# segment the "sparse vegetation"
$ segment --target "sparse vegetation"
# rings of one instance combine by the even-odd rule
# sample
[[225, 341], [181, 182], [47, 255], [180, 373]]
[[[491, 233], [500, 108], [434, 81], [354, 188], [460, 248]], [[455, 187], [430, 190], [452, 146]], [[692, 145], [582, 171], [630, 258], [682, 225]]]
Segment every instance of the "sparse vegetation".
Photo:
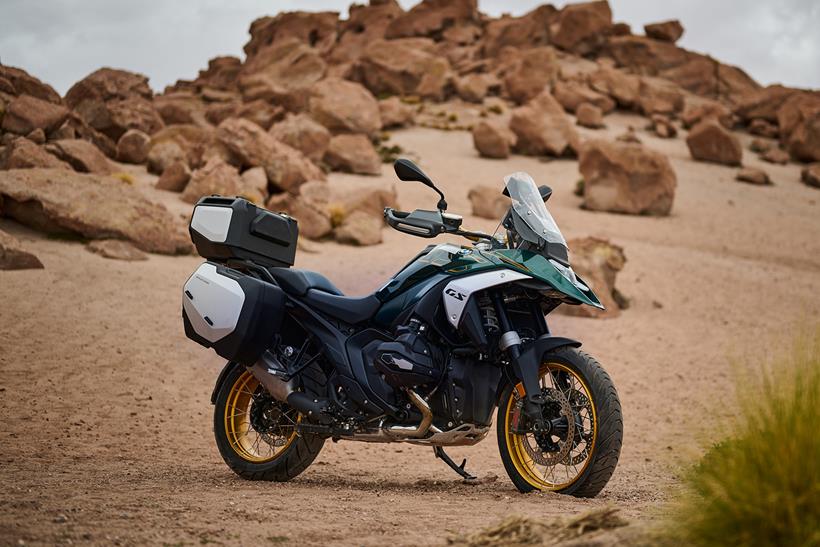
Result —
[[383, 164], [384, 163], [389, 163], [391, 164], [401, 157], [403, 155], [404, 151], [402, 147], [398, 145], [394, 145], [390, 146], [386, 145], [380, 145], [377, 150]]
[[133, 175], [129, 173], [125, 172], [114, 172], [111, 176], [118, 179], [126, 184], [133, 185], [136, 181]]
[[327, 209], [330, 219], [331, 225], [335, 228], [341, 225], [346, 217], [347, 216], [347, 212], [342, 204], [334, 203], [328, 205]]
[[503, 113], [503, 108], [498, 104], [493, 104], [487, 108], [488, 111], [495, 114], [499, 115]]
[[746, 373], [737, 373], [739, 412], [729, 436], [712, 447], [685, 477], [686, 490], [673, 506], [667, 531], [673, 542], [707, 546], [746, 545], [820, 545], [820, 436], [816, 428], [820, 420], [820, 326], [812, 334], [798, 338], [790, 354], [781, 356]]
[[576, 183], [574, 191], [573, 190], [574, 195], [578, 196], [579, 197], [583, 197], [585, 188], [585, 183], [584, 179], [579, 179]]

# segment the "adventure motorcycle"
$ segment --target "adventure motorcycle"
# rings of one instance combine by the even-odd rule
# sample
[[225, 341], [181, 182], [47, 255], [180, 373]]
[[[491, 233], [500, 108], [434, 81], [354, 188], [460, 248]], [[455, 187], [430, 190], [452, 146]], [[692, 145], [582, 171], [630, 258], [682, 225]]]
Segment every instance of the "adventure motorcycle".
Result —
[[296, 219], [261, 209], [241, 198], [205, 197], [196, 204], [188, 230], [200, 255], [207, 259], [183, 285], [183, 320], [187, 336], [229, 360], [218, 378], [212, 395], [216, 444], [231, 470], [245, 479], [287, 481], [305, 470], [317, 456], [326, 439], [377, 442], [405, 442], [433, 446], [435, 454], [466, 479], [475, 478], [443, 452], [445, 446], [472, 445], [488, 436], [495, 408], [499, 451], [509, 477], [520, 491], [553, 490], [577, 496], [595, 496], [606, 484], [616, 467], [622, 442], [622, 420], [619, 399], [610, 377], [594, 359], [578, 349], [580, 342], [550, 334], [545, 316], [561, 304], [602, 306], [592, 290], [571, 270], [566, 242], [545, 205], [552, 191], [547, 186], [538, 187], [527, 173], [516, 173], [504, 178], [511, 205], [495, 235], [461, 230], [462, 217], [447, 213], [444, 195], [415, 164], [402, 158], [393, 165], [400, 180], [422, 182], [440, 195], [437, 210], [399, 211], [386, 207], [384, 217], [395, 230], [428, 239], [445, 233], [465, 236], [473, 245], [430, 244], [375, 293], [361, 297], [346, 297], [324, 275], [293, 268], [298, 232]]

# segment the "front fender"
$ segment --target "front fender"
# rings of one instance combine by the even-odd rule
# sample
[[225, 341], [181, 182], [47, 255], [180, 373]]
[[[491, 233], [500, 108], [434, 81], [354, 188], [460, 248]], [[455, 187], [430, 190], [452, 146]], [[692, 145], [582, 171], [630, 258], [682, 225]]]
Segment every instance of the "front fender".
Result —
[[521, 348], [520, 356], [511, 368], [512, 374], [507, 374], [502, 377], [497, 393], [499, 397], [504, 390], [504, 383], [508, 381], [514, 385], [520, 382], [524, 385], [526, 391], [537, 389], [539, 369], [543, 361], [544, 355], [560, 347], [581, 347], [581, 342], [565, 337], [554, 336], [547, 334], [529, 342]]

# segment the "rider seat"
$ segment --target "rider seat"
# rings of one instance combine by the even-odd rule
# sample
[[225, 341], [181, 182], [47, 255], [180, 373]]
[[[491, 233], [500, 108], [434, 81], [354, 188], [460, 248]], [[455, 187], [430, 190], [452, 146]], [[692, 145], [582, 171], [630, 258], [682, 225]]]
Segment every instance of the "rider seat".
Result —
[[277, 267], [269, 269], [270, 273], [284, 291], [289, 294], [300, 297], [314, 309], [334, 318], [349, 324], [354, 324], [366, 321], [374, 315], [381, 305], [381, 301], [374, 295], [370, 295], [362, 297], [347, 297], [324, 276], [316, 272], [298, 269]]

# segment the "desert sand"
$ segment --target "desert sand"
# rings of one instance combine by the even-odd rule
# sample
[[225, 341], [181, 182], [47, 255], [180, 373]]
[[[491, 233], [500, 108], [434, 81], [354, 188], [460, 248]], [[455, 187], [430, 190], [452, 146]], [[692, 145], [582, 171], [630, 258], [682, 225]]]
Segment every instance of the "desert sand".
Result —
[[[639, 129], [643, 144], [667, 154], [678, 176], [678, 189], [671, 217], [655, 218], [583, 211], [573, 190], [579, 177], [576, 161], [512, 157], [507, 160], [479, 159], [468, 132], [417, 128], [393, 132], [394, 138], [445, 190], [452, 212], [465, 213], [465, 227], [493, 231], [494, 222], [471, 217], [467, 192], [474, 183], [501, 185], [503, 175], [522, 169], [555, 189], [549, 207], [567, 237], [602, 236], [624, 247], [628, 261], [617, 282], [632, 304], [619, 318], [602, 320], [551, 315], [552, 331], [582, 340], [586, 351], [596, 356], [612, 375], [623, 404], [625, 432], [620, 465], [606, 489], [596, 499], [582, 500], [550, 493], [519, 494], [507, 478], [500, 461], [494, 433], [477, 446], [450, 450], [453, 459], [467, 458], [467, 468], [484, 479], [480, 485], [465, 485], [425, 447], [328, 442], [314, 465], [290, 483], [250, 483], [235, 477], [222, 461], [213, 442], [210, 393], [223, 361], [185, 338], [180, 317], [180, 287], [201, 258], [151, 255], [148, 261], [130, 263], [104, 259], [87, 251], [81, 243], [51, 239], [2, 219], [0, 227], [21, 239], [44, 262], [45, 270], [0, 272], [0, 410], [6, 421], [0, 432], [0, 544], [76, 543], [374, 545], [443, 544], [451, 534], [464, 533], [515, 513], [544, 520], [613, 504], [635, 523], [651, 521], [675, 484], [679, 467], [732, 410], [732, 358], [769, 351], [802, 322], [820, 313], [820, 192], [800, 183], [799, 167], [764, 164], [748, 151], [743, 164], [765, 168], [775, 185], [762, 187], [735, 182], [735, 168], [692, 161], [682, 137], [662, 141]], [[364, 294], [377, 288], [428, 242], [385, 229], [382, 245], [358, 248], [310, 241], [297, 255], [297, 266], [323, 272], [347, 293]], [[395, 181], [402, 209], [433, 208], [436, 195], [421, 185]], [[629, 125], [642, 127], [646, 119], [616, 112], [606, 118], [607, 129], [582, 134], [615, 137]], [[147, 188], [146, 193], [184, 214], [190, 209], [176, 195]], [[332, 173], [329, 183], [343, 185], [357, 176]], [[396, 178], [386, 164], [379, 179], [391, 184]]]

